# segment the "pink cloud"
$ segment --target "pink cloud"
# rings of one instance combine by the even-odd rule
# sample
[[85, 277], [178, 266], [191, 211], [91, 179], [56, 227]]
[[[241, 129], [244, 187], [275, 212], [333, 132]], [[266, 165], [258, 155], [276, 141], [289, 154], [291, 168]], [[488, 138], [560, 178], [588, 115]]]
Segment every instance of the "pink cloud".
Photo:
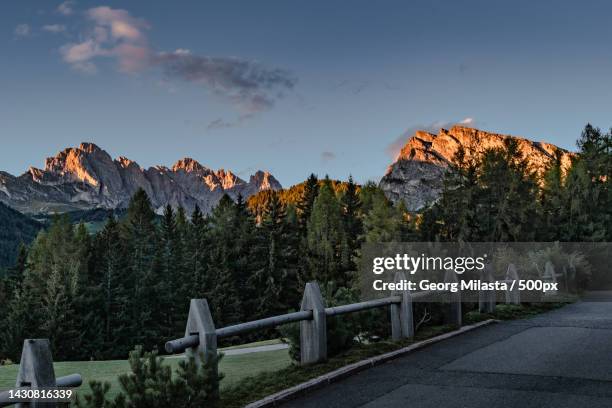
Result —
[[146, 41], [145, 36], [142, 30], [150, 27], [144, 20], [132, 17], [127, 10], [115, 9], [105, 6], [93, 8], [88, 10], [87, 14], [90, 19], [96, 22], [98, 26], [104, 27], [109, 29], [112, 37], [118, 40], [124, 40], [132, 42]]
[[148, 47], [135, 45], [125, 43], [119, 45], [112, 50], [112, 53], [117, 57], [119, 65], [119, 70], [123, 72], [137, 72], [146, 68], [150, 59], [150, 51]]
[[148, 67], [151, 51], [144, 30], [150, 27], [144, 20], [132, 17], [127, 10], [115, 9], [105, 6], [89, 9], [85, 14], [95, 25], [90, 31], [88, 38], [79, 43], [72, 43], [64, 45], [60, 50], [65, 61], [78, 71], [90, 74], [97, 72], [94, 59], [100, 57], [116, 58], [119, 71], [131, 73], [138, 72]]
[[92, 74], [97, 72], [96, 62], [100, 59], [105, 58], [116, 62], [118, 71], [126, 73], [138, 73], [150, 68], [156, 68], [162, 71], [166, 80], [181, 81], [201, 86], [215, 96], [230, 101], [241, 113], [238, 124], [258, 113], [271, 109], [276, 101], [284, 97], [284, 92], [292, 90], [298, 80], [286, 70], [267, 67], [257, 62], [233, 57], [216, 57], [196, 55], [185, 49], [180, 48], [172, 52], [154, 52], [147, 37], [147, 30], [151, 27], [144, 19], [134, 17], [126, 10], [101, 6], [86, 10], [84, 14], [90, 25], [81, 35], [82, 40], [77, 43], [64, 44], [60, 49], [63, 60], [79, 73]]

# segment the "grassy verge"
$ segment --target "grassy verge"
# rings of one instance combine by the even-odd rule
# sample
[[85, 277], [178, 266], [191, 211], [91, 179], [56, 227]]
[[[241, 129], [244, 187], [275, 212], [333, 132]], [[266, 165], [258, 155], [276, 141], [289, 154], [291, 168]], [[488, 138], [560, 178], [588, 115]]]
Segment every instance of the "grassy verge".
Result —
[[[231, 356], [226, 356], [221, 360], [220, 369], [226, 376], [222, 382], [222, 391], [237, 385], [240, 381], [249, 376], [256, 376], [262, 372], [274, 372], [292, 365], [287, 350], [278, 350]], [[90, 393], [89, 382], [93, 380], [111, 383], [111, 389], [108, 396], [115, 396], [119, 391], [118, 376], [130, 372], [130, 368], [127, 360], [117, 360], [113, 361], [58, 362], [54, 364], [57, 377], [75, 373], [81, 374], [85, 383], [80, 389], [79, 393]], [[18, 365], [0, 366], [0, 389], [6, 389], [14, 387], [19, 367]], [[164, 361], [175, 370], [181, 359], [168, 359]]]
[[264, 346], [271, 345], [282, 344], [282, 340], [280, 339], [272, 339], [270, 340], [265, 340], [251, 343], [232, 346], [226, 347], [221, 348], [220, 351], [249, 348]]

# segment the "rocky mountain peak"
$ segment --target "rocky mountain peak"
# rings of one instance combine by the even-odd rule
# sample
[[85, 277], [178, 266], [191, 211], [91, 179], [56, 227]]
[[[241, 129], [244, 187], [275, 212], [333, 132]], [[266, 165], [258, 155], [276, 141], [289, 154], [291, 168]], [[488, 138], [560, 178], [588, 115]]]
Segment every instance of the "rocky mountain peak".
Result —
[[250, 177], [249, 183], [259, 186], [261, 190], [268, 190], [266, 189], [276, 190], [282, 188], [278, 181], [273, 175], [266, 171], [259, 170], [255, 174]]
[[80, 144], [79, 149], [87, 153], [91, 154], [97, 152], [102, 152], [101, 148], [95, 144], [90, 142], [84, 142]]
[[380, 186], [393, 202], [403, 200], [409, 210], [414, 211], [420, 210], [437, 200], [442, 190], [442, 182], [445, 173], [459, 147], [463, 147], [467, 156], [476, 155], [488, 148], [498, 148], [503, 146], [506, 139], [511, 138], [517, 141], [520, 152], [527, 158], [531, 167], [538, 173], [543, 172], [558, 151], [562, 153], [562, 164], [565, 168], [569, 167], [573, 154], [552, 144], [543, 142], [535, 142], [526, 138], [489, 132], [464, 126], [454, 126], [449, 129], [440, 129], [436, 134], [425, 131], [418, 131], [406, 141], [395, 162], [389, 166], [385, 175], [380, 182]]
[[229, 189], [233, 188], [237, 185], [246, 183], [236, 175], [232, 172], [224, 169], [220, 169], [215, 172], [215, 174], [224, 189]]
[[115, 161], [119, 167], [124, 168], [128, 168], [132, 166], [134, 166], [140, 168], [140, 167], [136, 162], [129, 159], [123, 156], [119, 156]]
[[206, 167], [202, 165], [197, 161], [192, 158], [187, 157], [177, 161], [173, 166], [172, 169], [175, 172], [182, 170], [186, 172], [195, 172], [199, 173], [204, 172], [208, 172], [211, 170]]
[[210, 211], [225, 193], [234, 198], [241, 194], [245, 198], [261, 190], [270, 188], [281, 189], [280, 185], [271, 175], [267, 177], [275, 182], [260, 182], [260, 175], [251, 176], [252, 182], [247, 183], [231, 171], [222, 169], [214, 171], [202, 165], [192, 158], [185, 158], [176, 162], [172, 168], [157, 166], [146, 169], [141, 168], [137, 163], [123, 156], [113, 160], [107, 152], [93, 143], [82, 143], [77, 147], [67, 148], [52, 157], [46, 158], [44, 170], [32, 167], [23, 176], [17, 177], [4, 173], [1, 179], [0, 201], [23, 212], [29, 213], [46, 212], [60, 212], [96, 208], [125, 208], [132, 196], [140, 187], [146, 191], [157, 211], [162, 211], [165, 206], [169, 204], [175, 207], [182, 206], [189, 212], [193, 210], [196, 204], [204, 211]]

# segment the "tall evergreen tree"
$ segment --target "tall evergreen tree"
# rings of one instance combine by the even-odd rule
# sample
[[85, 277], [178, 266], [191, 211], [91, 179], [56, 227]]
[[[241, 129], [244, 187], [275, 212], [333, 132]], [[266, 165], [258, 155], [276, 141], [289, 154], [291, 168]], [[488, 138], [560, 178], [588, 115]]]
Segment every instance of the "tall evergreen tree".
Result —
[[539, 224], [538, 239], [544, 241], [564, 241], [566, 236], [564, 210], [566, 206], [566, 196], [562, 163], [561, 151], [557, 151], [557, 154], [544, 173], [542, 187], [540, 193], [540, 217], [541, 219]]
[[126, 217], [122, 223], [121, 234], [126, 246], [126, 271], [130, 278], [128, 290], [131, 295], [129, 309], [132, 315], [131, 321], [132, 327], [126, 329], [132, 337], [132, 343], [142, 345], [147, 349], [154, 348], [161, 330], [159, 318], [163, 313], [160, 307], [160, 278], [155, 272], [155, 260], [157, 252], [157, 230], [155, 224], [155, 215], [149, 198], [144, 190], [139, 189], [132, 198], [129, 204]]
[[186, 219], [183, 211], [179, 211], [176, 215], [171, 205], [166, 205], [159, 229], [159, 247], [156, 261], [157, 273], [159, 277], [160, 309], [160, 317], [162, 324], [162, 332], [165, 337], [170, 337], [179, 331], [183, 322], [180, 315], [185, 313], [185, 307], [180, 308], [176, 301], [181, 287], [181, 279], [184, 275], [183, 242], [183, 235], [186, 228]]
[[345, 252], [348, 258], [344, 263], [347, 269], [352, 270], [356, 269], [355, 258], [361, 242], [360, 241], [363, 231], [363, 226], [360, 214], [361, 208], [361, 203], [356, 185], [353, 180], [352, 176], [349, 176], [347, 187], [341, 197], [342, 213], [343, 225], [347, 249]]
[[386, 198], [383, 193], [372, 195], [370, 203], [371, 207], [370, 211], [365, 215], [363, 223], [364, 225], [364, 239], [366, 243], [396, 242], [400, 240], [403, 220], [403, 216]]
[[[91, 296], [91, 302], [86, 319], [89, 323], [86, 328], [88, 343], [94, 346], [92, 354], [97, 358], [120, 358], [125, 357], [131, 348], [134, 323], [131, 313], [132, 300], [131, 291], [133, 287], [133, 283], [127, 272], [126, 257], [126, 246], [122, 239], [120, 226], [112, 214], [104, 227], [96, 237], [94, 243], [92, 276], [89, 284]], [[100, 355], [96, 356], [96, 348]]]
[[297, 297], [297, 267], [293, 251], [291, 247], [291, 227], [287, 222], [285, 209], [282, 205], [277, 194], [273, 194], [267, 204], [262, 222], [257, 231], [257, 250], [253, 255], [253, 262], [258, 266], [251, 278], [252, 285], [256, 290], [256, 308], [260, 317], [285, 313], [290, 309], [296, 307], [295, 301]]
[[311, 216], [308, 223], [307, 234], [307, 245], [309, 257], [309, 273], [312, 278], [324, 282], [334, 282], [339, 286], [344, 286], [348, 284], [350, 278], [346, 272], [341, 266], [344, 235], [342, 220], [342, 208], [333, 190], [330, 182], [326, 180], [314, 202]]
[[296, 206], [300, 229], [303, 235], [306, 235], [307, 227], [313, 208], [315, 200], [319, 193], [319, 182], [317, 177], [315, 174], [311, 174], [306, 181], [304, 185], [304, 189], [300, 198]]
[[245, 283], [239, 281], [239, 277], [245, 272], [238, 270], [239, 265], [244, 265], [242, 259], [249, 254], [242, 253], [243, 247], [238, 241], [244, 239], [239, 236], [242, 224], [239, 220], [244, 217], [243, 210], [234, 203], [229, 196], [224, 195], [210, 217], [210, 233], [211, 245], [208, 268], [213, 275], [212, 284], [212, 306], [215, 318], [215, 323], [223, 326], [241, 321], [244, 315], [242, 301], [244, 297], [240, 290]]

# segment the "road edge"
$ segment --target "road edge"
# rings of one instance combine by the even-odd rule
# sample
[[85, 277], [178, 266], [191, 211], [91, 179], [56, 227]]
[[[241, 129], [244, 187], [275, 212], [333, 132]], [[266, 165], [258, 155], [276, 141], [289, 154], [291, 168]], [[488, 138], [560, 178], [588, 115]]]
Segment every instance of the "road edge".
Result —
[[467, 332], [499, 321], [492, 318], [484, 321], [462, 327], [456, 330], [449, 332], [421, 341], [412, 344], [406, 347], [351, 364], [340, 368], [305, 382], [286, 389], [249, 404], [244, 408], [265, 408], [274, 406], [278, 404], [294, 398], [308, 391], [316, 389], [340, 380], [368, 368], [376, 366], [435, 343], [448, 339]]

